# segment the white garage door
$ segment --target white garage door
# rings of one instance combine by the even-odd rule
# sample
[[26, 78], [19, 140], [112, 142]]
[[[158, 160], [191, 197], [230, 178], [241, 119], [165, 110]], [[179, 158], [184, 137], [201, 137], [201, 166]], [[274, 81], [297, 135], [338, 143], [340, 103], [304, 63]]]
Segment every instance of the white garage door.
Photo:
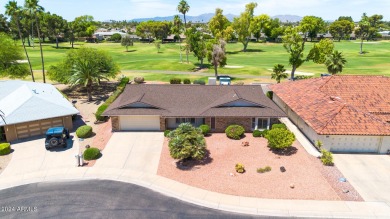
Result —
[[120, 129], [126, 131], [156, 131], [160, 130], [160, 116], [120, 116], [119, 121], [120, 119]]
[[342, 135], [338, 136], [330, 136], [330, 141], [331, 151], [338, 152], [347, 152], [368, 153], [377, 153], [378, 151], [379, 146], [380, 142], [380, 137], [376, 136], [351, 136]]

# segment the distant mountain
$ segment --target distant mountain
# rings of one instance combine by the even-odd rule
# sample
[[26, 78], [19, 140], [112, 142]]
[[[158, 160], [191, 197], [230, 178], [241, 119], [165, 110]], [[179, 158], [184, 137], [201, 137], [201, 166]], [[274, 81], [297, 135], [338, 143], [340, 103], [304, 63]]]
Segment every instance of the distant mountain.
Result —
[[[192, 21], [190, 22], [196, 23], [198, 22], [203, 23], [207, 23], [214, 15], [214, 13], [207, 13], [196, 16], [186, 16], [186, 18], [187, 22]], [[282, 22], [296, 22], [301, 21], [302, 17], [294, 15], [278, 15], [271, 17], [274, 18], [278, 18]], [[175, 16], [165, 16], [167, 17], [163, 17], [143, 18], [136, 18], [129, 21], [133, 21], [140, 22], [152, 20], [157, 21], [172, 21], [174, 17]], [[224, 15], [227, 17], [229, 21], [233, 21], [234, 17], [237, 17], [237, 15], [229, 14]], [[183, 20], [184, 20], [183, 15], [179, 15], [182, 19]]]
[[277, 15], [272, 17], [273, 18], [277, 18], [282, 22], [298, 22], [302, 20], [302, 17], [295, 15]]
[[[190, 21], [194, 23], [198, 22], [203, 23], [207, 23], [214, 15], [214, 13], [207, 13], [196, 16], [186, 16], [187, 23], [188, 22]], [[162, 17], [144, 18], [136, 18], [129, 21], [134, 21], [139, 22], [152, 20], [157, 21], [172, 21], [174, 17], [175, 16], [165, 16], [167, 17]], [[233, 21], [233, 18], [237, 15], [229, 14], [224, 15], [229, 19], [227, 20]], [[178, 15], [180, 16], [182, 20], [184, 20], [183, 15]]]

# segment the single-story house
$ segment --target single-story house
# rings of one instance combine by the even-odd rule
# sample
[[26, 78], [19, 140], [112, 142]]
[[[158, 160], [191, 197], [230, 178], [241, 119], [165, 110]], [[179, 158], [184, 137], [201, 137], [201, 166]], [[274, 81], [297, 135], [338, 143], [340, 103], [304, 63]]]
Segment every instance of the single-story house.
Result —
[[255, 129], [269, 129], [273, 123], [278, 123], [278, 119], [286, 116], [281, 109], [268, 98], [264, 94], [261, 86], [253, 85], [230, 86], [208, 85], [135, 85], [127, 85], [124, 91], [106, 110], [102, 115], [111, 117], [112, 125], [114, 131], [131, 130], [139, 130], [162, 131], [168, 129], [175, 129], [181, 123], [188, 122], [196, 126], [206, 124], [210, 126], [212, 132], [224, 132], [228, 125], [235, 124], [242, 125], [248, 133]]
[[63, 126], [71, 130], [73, 128], [72, 119], [72, 115], [80, 113], [53, 85], [41, 83], [15, 80], [9, 80], [7, 81], [0, 81], [0, 113], [4, 120], [0, 118], [0, 128], [5, 137], [8, 142], [19, 139], [44, 134], [48, 128], [56, 126]]
[[269, 86], [273, 92], [273, 101], [287, 114], [289, 118], [306, 136], [313, 143], [318, 140], [322, 142], [324, 148], [334, 152], [382, 153], [387, 153], [390, 149], [390, 78], [383, 76], [363, 76], [342, 75], [338, 76], [330, 76], [282, 83]]

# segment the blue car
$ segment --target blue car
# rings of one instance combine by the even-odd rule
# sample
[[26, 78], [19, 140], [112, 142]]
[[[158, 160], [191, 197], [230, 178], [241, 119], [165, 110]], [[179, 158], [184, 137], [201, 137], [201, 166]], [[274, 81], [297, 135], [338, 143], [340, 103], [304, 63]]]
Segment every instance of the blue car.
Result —
[[49, 128], [46, 132], [45, 147], [48, 151], [50, 148], [57, 147], [61, 147], [66, 148], [67, 146], [67, 139], [69, 139], [70, 138], [69, 131], [67, 128], [63, 127], [51, 127], [53, 128]]

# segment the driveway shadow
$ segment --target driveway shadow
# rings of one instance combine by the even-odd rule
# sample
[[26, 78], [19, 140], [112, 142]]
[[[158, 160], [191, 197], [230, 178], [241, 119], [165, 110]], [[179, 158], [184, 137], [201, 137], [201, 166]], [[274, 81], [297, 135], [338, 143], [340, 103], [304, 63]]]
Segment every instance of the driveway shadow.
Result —
[[74, 136], [71, 135], [69, 139], [67, 139], [67, 146], [68, 147], [64, 148], [62, 146], [50, 148], [49, 150], [46, 151], [53, 152], [60, 152], [69, 150], [73, 148], [74, 140]]

